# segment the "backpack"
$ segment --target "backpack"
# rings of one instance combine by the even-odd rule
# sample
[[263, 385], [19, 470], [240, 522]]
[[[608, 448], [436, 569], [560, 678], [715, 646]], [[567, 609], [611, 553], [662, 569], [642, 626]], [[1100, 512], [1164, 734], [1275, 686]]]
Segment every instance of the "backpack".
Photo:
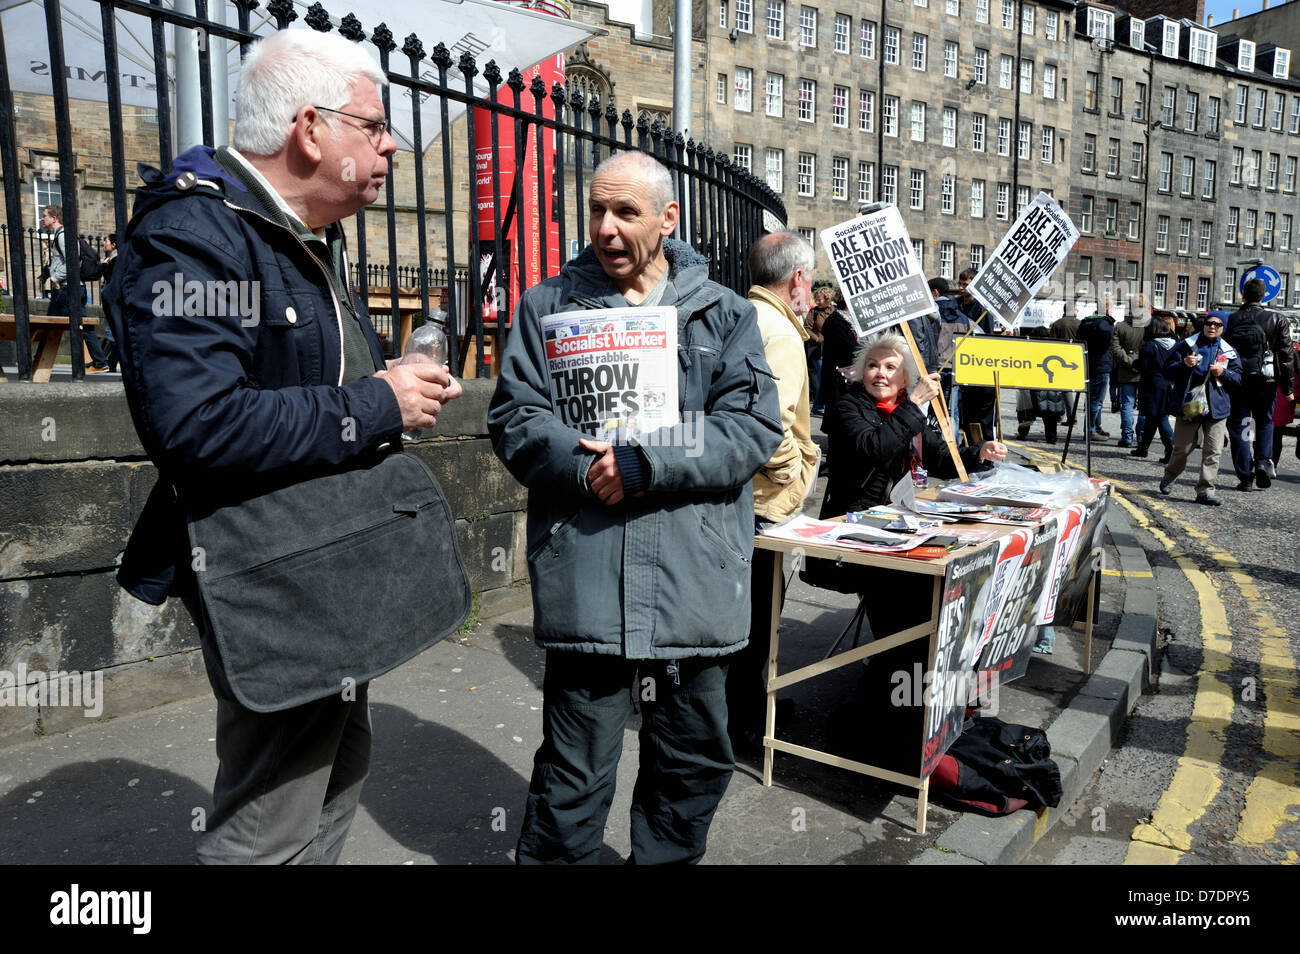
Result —
[[1262, 382], [1273, 380], [1273, 356], [1260, 321], [1267, 313], [1262, 311], [1255, 314], [1244, 314], [1240, 311], [1234, 315], [1232, 332], [1229, 342], [1237, 351], [1241, 360], [1243, 381]]
[[[96, 280], [102, 277], [100, 260], [93, 247], [85, 238], [78, 238], [77, 244], [80, 281], [85, 282]], [[50, 246], [58, 253], [57, 241]], [[61, 227], [56, 234], [64, 231]]]

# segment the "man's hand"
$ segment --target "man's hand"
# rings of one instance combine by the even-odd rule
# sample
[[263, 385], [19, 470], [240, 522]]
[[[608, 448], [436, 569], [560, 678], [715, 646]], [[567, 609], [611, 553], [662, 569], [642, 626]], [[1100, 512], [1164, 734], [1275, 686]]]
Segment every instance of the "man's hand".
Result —
[[612, 505], [623, 499], [624, 495], [623, 490], [622, 475], [610, 443], [581, 438], [579, 442], [581, 447], [599, 455], [589, 470], [587, 477], [587, 483], [592, 492], [605, 504]]
[[393, 390], [401, 411], [403, 430], [436, 426], [437, 415], [445, 403], [459, 396], [463, 392], [458, 382], [450, 376], [448, 369], [425, 356], [423, 361], [401, 361], [384, 371], [377, 372], [375, 377], [385, 380]]

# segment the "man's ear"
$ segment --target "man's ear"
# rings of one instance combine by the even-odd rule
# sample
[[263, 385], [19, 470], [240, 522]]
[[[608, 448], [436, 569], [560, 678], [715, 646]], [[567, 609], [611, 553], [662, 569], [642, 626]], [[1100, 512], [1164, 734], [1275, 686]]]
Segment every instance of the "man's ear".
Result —
[[319, 143], [320, 137], [331, 134], [329, 127], [316, 109], [309, 105], [301, 109], [285, 144], [315, 165], [322, 160], [322, 153]]
[[669, 202], [665, 207], [663, 212], [664, 220], [661, 230], [661, 237], [669, 237], [676, 229], [680, 211], [678, 202], [674, 200]]
[[794, 269], [786, 283], [787, 298], [791, 301], [797, 301], [798, 297], [797, 293], [800, 289], [804, 269], [801, 266]]

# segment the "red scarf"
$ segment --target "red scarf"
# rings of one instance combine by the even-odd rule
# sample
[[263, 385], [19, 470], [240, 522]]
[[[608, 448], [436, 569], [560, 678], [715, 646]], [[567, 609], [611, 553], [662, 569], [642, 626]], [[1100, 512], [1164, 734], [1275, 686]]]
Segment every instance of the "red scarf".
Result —
[[[923, 441], [921, 433], [913, 437], [909, 465], [909, 471], [913, 476], [922, 466]], [[876, 400], [875, 405], [878, 411], [887, 416], [891, 415], [907, 397], [907, 391], [901, 391], [894, 399], [886, 401]]]
[[891, 415], [906, 397], [906, 391], [900, 391], [898, 395], [893, 399], [888, 401], [876, 401], [876, 408], [884, 414]]

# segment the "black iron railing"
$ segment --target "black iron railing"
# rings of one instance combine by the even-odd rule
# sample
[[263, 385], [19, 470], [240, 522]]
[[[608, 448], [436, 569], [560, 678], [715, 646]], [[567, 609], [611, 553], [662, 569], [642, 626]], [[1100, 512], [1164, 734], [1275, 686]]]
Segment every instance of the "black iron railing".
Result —
[[[418, 100], [432, 98], [439, 105], [435, 136], [423, 135], [420, 109], [413, 110], [414, 182], [417, 264], [408, 268], [397, 262], [397, 216], [391, 163], [384, 203], [356, 213], [356, 290], [376, 316], [401, 314], [401, 288], [416, 290], [423, 315], [443, 303], [451, 317], [449, 336], [455, 371], [462, 373], [468, 335], [476, 339], [477, 374], [484, 374], [484, 290], [493, 276], [530, 253], [546, 275], [567, 258], [569, 234], [585, 244], [584, 197], [591, 164], [619, 150], [638, 149], [654, 154], [671, 170], [688, 227], [680, 237], [708, 256], [712, 278], [743, 293], [748, 283], [744, 250], [763, 233], [763, 213], [785, 222], [784, 205], [768, 186], [731, 162], [726, 152], [687, 139], [662, 124], [555, 83], [549, 90], [538, 77], [526, 88], [518, 69], [503, 77], [494, 60], [481, 68], [469, 52], [456, 59], [441, 41], [427, 54], [422, 39], [411, 33], [400, 46], [382, 22], [367, 32], [353, 14], [336, 21], [316, 3], [304, 19], [308, 27], [372, 44], [390, 83], [382, 92], [386, 110], [397, 89]], [[183, 26], [242, 45], [257, 39], [249, 24], [259, 0], [234, 0], [239, 21], [232, 27], [208, 20], [208, 0], [194, 0], [194, 16], [164, 8], [158, 0], [100, 0], [113, 196], [113, 230], [123, 235], [128, 219], [127, 171], [139, 157], [125, 155], [115, 12], [132, 20], [132, 33], [152, 38], [157, 147], [152, 157], [169, 169], [174, 151], [164, 26]], [[17, 156], [31, 144], [17, 142], [5, 39], [0, 25], [0, 147], [6, 211], [5, 237], [23, 235], [23, 241], [4, 242], [4, 268], [16, 315], [18, 378], [32, 376], [26, 296], [34, 293], [40, 262], [26, 234]], [[65, 229], [75, 235], [80, 224], [74, 158], [74, 131], [70, 120], [60, 1], [45, 0], [44, 11], [50, 49], [49, 66]], [[522, 195], [523, 162], [517, 162], [513, 191], [502, 177], [496, 146], [512, 146], [518, 155], [542, 141], [544, 128], [555, 131], [555, 182], [537, 190], [538, 206], [526, 215], [512, 202], [501, 208], [504, 195]], [[473, 125], [486, 120], [493, 124], [491, 172], [494, 198], [492, 238], [481, 241], [474, 208], [476, 175]], [[198, 51], [204, 140], [213, 142], [214, 114], [209, 74], [210, 44], [202, 43]], [[82, 295], [70, 293], [73, 377], [82, 377]], [[385, 217], [388, 263], [369, 262], [366, 245], [369, 219]], [[469, 147], [454, 156], [448, 105], [464, 105]], [[425, 165], [438, 170], [440, 159], [442, 216], [427, 214]], [[273, 0], [265, 7], [280, 29], [298, 18], [290, 0]], [[436, 256], [455, 265], [456, 281], [448, 282], [430, 262], [429, 234], [438, 236]], [[558, 225], [559, 248], [549, 247], [545, 222], [553, 212]], [[508, 120], [512, 143], [497, 142], [497, 117]], [[82, 286], [75, 255], [69, 255], [68, 283]], [[508, 315], [514, 304], [497, 292], [497, 313]], [[455, 199], [468, 186], [469, 200], [463, 212], [456, 212]], [[489, 90], [486, 97], [474, 91], [474, 80], [480, 73]], [[390, 326], [385, 327], [389, 349], [399, 346]], [[387, 301], [371, 296], [371, 288], [386, 289]], [[553, 102], [556, 119], [543, 114], [546, 101]]]

